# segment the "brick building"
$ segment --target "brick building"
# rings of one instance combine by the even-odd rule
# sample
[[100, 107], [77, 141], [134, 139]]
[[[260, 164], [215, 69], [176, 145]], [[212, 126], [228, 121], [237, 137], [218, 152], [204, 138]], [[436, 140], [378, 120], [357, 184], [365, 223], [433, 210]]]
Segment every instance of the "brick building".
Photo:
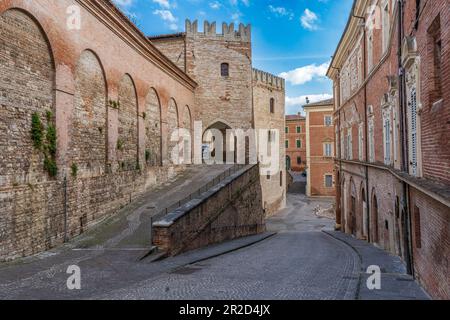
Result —
[[406, 262], [409, 272], [417, 278], [434, 298], [450, 299], [449, 267], [450, 255], [450, 126], [450, 6], [448, 0], [418, 1], [356, 0], [346, 28], [328, 71], [328, 76], [334, 81], [335, 113], [337, 207], [336, 218], [343, 231], [367, 240], [388, 251], [401, 257]]
[[[284, 80], [252, 70], [251, 27], [240, 25], [236, 32], [233, 24], [223, 26], [222, 34], [215, 34], [215, 24], [205, 23], [205, 32], [197, 32], [197, 23], [186, 22], [186, 33], [170, 36], [169, 45], [175, 49], [164, 48], [161, 40], [146, 37], [110, 0], [89, 1], [85, 0], [33, 1], [11, 0], [0, 2], [0, 154], [0, 262], [31, 255], [54, 247], [78, 235], [100, 221], [114, 214], [121, 208], [152, 188], [171, 179], [186, 166], [171, 161], [176, 143], [170, 140], [172, 134], [177, 127], [193, 132], [194, 121], [202, 121], [204, 128], [237, 129], [266, 128], [280, 131], [280, 139], [284, 140]], [[285, 174], [284, 162], [277, 174], [277, 184], [265, 189], [266, 210], [273, 212], [285, 205]], [[254, 115], [256, 110], [266, 112], [260, 119]], [[280, 158], [285, 159], [284, 148], [279, 148]]]
[[286, 124], [285, 131], [286, 137], [285, 141], [286, 155], [286, 167], [290, 170], [297, 172], [301, 172], [305, 171], [307, 165], [306, 148], [306, 118], [300, 114], [296, 115], [286, 115]]
[[334, 133], [333, 118], [334, 108], [333, 99], [313, 103], [303, 106], [306, 113], [306, 146], [307, 150], [306, 154], [307, 160], [307, 181], [306, 192], [307, 196], [330, 197], [335, 196], [334, 165]]

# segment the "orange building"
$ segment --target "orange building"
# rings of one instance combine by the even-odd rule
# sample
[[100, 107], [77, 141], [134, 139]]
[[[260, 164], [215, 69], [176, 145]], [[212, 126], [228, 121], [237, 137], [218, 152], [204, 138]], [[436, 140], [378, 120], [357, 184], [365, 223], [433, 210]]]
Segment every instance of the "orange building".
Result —
[[307, 165], [306, 158], [306, 118], [299, 114], [297, 115], [290, 115], [286, 116], [286, 129], [285, 127], [286, 139], [285, 143], [286, 151], [286, 164], [287, 170], [293, 170], [291, 171], [301, 172], [305, 171]]
[[306, 190], [307, 196], [313, 196], [330, 197], [335, 196], [335, 185], [333, 169], [334, 169], [334, 132], [333, 121], [334, 103], [332, 99], [312, 104], [305, 105], [304, 109], [306, 113], [306, 157], [308, 165], [307, 168], [307, 186]]

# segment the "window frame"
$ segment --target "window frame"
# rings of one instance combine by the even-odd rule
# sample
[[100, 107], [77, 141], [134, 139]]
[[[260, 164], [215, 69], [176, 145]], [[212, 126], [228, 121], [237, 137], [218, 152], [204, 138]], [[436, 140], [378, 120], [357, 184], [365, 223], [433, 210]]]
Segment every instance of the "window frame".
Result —
[[[221, 73], [221, 77], [226, 78], [228, 78], [230, 75], [230, 64], [226, 62], [222, 62], [224, 63], [221, 63], [221, 69], [220, 67]], [[226, 69], [223, 68], [226, 67]], [[225, 71], [227, 72], [224, 72]]]

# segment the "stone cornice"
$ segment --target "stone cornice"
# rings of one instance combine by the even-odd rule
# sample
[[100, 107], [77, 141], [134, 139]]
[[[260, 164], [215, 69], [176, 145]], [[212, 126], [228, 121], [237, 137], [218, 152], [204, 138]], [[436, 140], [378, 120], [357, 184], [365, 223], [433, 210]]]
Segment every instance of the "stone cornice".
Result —
[[351, 45], [355, 41], [355, 37], [358, 35], [359, 29], [359, 24], [361, 23], [361, 19], [355, 18], [353, 15], [366, 17], [366, 8], [370, 0], [355, 0], [344, 32], [334, 55], [328, 71], [327, 70], [327, 75], [330, 79], [334, 79], [337, 75], [337, 70], [333, 68], [342, 65], [347, 57], [347, 52]]
[[163, 71], [192, 91], [197, 87], [197, 83], [179, 68], [168, 58], [155, 47], [150, 41], [110, 0], [76, 0], [79, 4], [98, 19], [119, 37], [127, 43], [140, 54], [160, 68]]

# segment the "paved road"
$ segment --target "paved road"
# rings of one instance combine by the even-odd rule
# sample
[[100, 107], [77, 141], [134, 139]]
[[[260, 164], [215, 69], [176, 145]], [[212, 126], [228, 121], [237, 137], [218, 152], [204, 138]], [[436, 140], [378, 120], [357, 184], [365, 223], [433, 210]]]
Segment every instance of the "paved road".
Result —
[[[303, 194], [291, 193], [288, 197], [288, 207], [275, 217], [268, 221], [268, 229], [277, 233], [255, 244], [241, 248], [248, 240], [236, 240], [153, 263], [147, 260], [139, 261], [140, 250], [132, 245], [117, 246], [91, 245], [82, 250], [73, 245], [10, 265], [0, 266], [0, 299], [215, 299], [346, 299], [369, 298], [410, 299], [427, 297], [418, 285], [407, 276], [401, 274], [401, 262], [383, 251], [339, 233], [332, 232], [334, 222], [330, 219], [318, 217], [313, 213], [317, 206], [328, 207], [331, 201], [307, 199]], [[387, 273], [382, 277], [387, 290], [374, 293], [361, 287], [361, 279], [365, 280], [362, 270], [368, 262], [381, 262]], [[128, 227], [118, 229], [124, 230], [117, 235], [108, 228], [98, 234], [112, 232], [116, 244], [123, 243], [123, 239], [139, 239], [139, 229], [131, 226], [137, 219], [126, 219]], [[69, 265], [78, 265], [82, 272], [81, 290], [69, 291], [66, 285], [67, 276], [66, 271]], [[190, 174], [192, 184], [199, 183], [201, 172]], [[177, 191], [176, 195], [181, 196], [184, 184], [175, 182], [173, 186]], [[218, 252], [230, 252], [213, 258], [203, 259], [214, 255]], [[103, 238], [94, 232], [94, 243]]]

